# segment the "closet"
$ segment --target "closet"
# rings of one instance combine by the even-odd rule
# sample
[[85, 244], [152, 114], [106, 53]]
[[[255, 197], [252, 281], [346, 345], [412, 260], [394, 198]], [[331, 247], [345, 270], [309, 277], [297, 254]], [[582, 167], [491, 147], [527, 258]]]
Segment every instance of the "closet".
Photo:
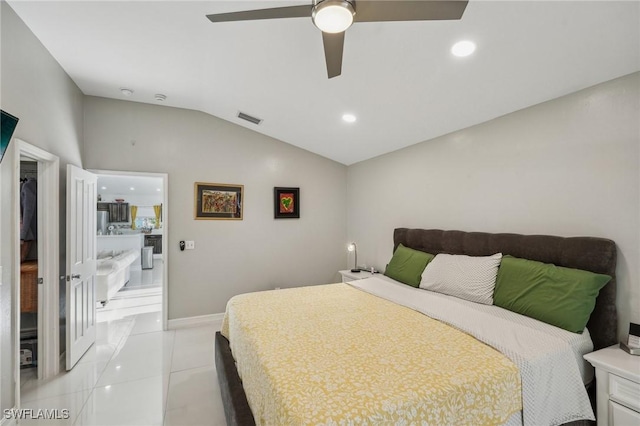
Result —
[[37, 219], [37, 189], [38, 163], [34, 161], [20, 161], [20, 329], [20, 365], [21, 369], [37, 367], [38, 311], [38, 278]]

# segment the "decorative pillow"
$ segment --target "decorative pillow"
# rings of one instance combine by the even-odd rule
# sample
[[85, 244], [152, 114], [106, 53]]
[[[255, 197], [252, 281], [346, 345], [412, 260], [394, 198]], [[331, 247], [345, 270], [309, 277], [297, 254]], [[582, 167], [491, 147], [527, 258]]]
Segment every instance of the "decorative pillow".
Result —
[[424, 252], [408, 248], [400, 244], [395, 251], [389, 263], [386, 268], [384, 275], [411, 286], [416, 287], [420, 284], [421, 276], [426, 266], [434, 257], [434, 255]]
[[561, 267], [530, 260], [505, 256], [499, 269], [494, 297], [495, 305], [539, 320], [575, 333], [582, 333], [595, 306], [595, 300], [600, 290], [611, 280], [610, 276], [577, 269]]
[[439, 254], [431, 261], [423, 273], [420, 288], [438, 292], [474, 302], [485, 304], [492, 304], [496, 278], [502, 255], [498, 253], [491, 256], [474, 256]]

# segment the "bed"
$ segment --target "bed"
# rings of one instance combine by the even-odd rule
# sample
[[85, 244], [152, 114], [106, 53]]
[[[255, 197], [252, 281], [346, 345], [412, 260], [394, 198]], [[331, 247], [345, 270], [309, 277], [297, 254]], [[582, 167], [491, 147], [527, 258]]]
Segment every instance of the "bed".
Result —
[[[580, 269], [600, 274], [607, 274], [613, 278], [601, 289], [595, 303], [595, 308], [586, 325], [595, 350], [615, 343], [617, 322], [615, 307], [615, 280], [616, 248], [613, 242], [605, 239], [585, 237], [564, 238], [551, 236], [530, 236], [511, 234], [470, 233], [458, 231], [426, 230], [399, 228], [394, 231], [394, 244], [396, 249], [400, 244], [406, 247], [435, 254], [441, 253], [460, 254], [475, 256], [488, 256], [498, 252], [520, 258], [529, 259], [564, 267]], [[280, 359], [261, 361], [262, 352], [282, 353], [282, 359], [291, 358], [292, 346], [302, 335], [294, 336], [293, 340], [287, 341], [287, 335], [278, 334], [283, 327], [276, 320], [270, 321], [268, 306], [275, 306], [280, 310], [289, 308], [277, 305], [280, 295], [276, 292], [265, 292], [259, 297], [267, 301], [262, 310], [265, 315], [261, 332], [251, 338], [231, 337], [231, 344], [220, 332], [216, 336], [216, 367], [228, 424], [259, 424], [267, 423], [263, 413], [283, 409], [279, 408], [258, 406], [271, 404], [271, 401], [256, 403], [255, 390], [248, 390], [254, 409], [258, 414], [256, 419], [250, 407], [240, 375], [246, 378], [262, 374], [267, 384], [262, 387], [264, 392], [273, 391], [270, 387], [279, 381], [270, 376], [278, 367]], [[479, 393], [463, 392], [466, 398], [476, 398], [468, 414], [474, 416], [475, 421], [455, 419], [449, 421], [434, 417], [432, 423], [445, 423], [532, 424], [531, 416], [527, 422], [526, 413], [533, 413], [532, 408], [521, 411], [522, 407], [535, 406], [535, 399], [543, 393], [536, 389], [540, 384], [528, 379], [518, 382], [518, 377], [513, 377], [513, 365], [500, 358], [489, 359], [490, 354], [483, 352], [470, 355], [458, 349], [468, 346], [464, 339], [474, 335], [472, 330], [466, 329], [475, 323], [485, 322], [489, 324], [496, 319], [487, 317], [487, 312], [475, 312], [476, 318], [483, 317], [482, 321], [466, 321], [471, 324], [455, 324], [454, 328], [463, 332], [450, 338], [456, 345], [449, 345], [450, 357], [452, 361], [465, 360], [464, 356], [483, 357], [483, 363], [493, 363], [489, 373], [475, 377], [476, 372], [464, 369], [462, 376], [474, 376], [472, 383], [479, 386]], [[345, 293], [354, 294], [364, 306], [374, 306], [375, 312], [385, 312], [390, 309], [388, 301], [376, 301], [386, 292], [391, 293], [391, 299], [397, 296], [390, 290], [394, 283], [385, 283], [381, 280], [365, 284], [363, 279], [362, 288], [356, 290], [353, 286], [341, 285], [318, 286], [314, 289], [292, 289], [291, 294], [300, 293], [297, 297], [304, 299], [310, 296], [316, 301], [323, 297], [321, 293], [315, 294], [303, 294], [299, 292], [325, 291], [321, 287], [326, 287], [336, 294], [327, 296], [328, 300], [336, 306], [342, 306], [342, 311], [362, 309], [355, 305], [349, 305]], [[412, 314], [407, 312], [386, 314], [382, 315], [383, 321], [389, 322], [388, 315], [407, 315], [403, 322], [422, 321], [436, 321], [429, 324], [428, 328], [439, 328], [441, 322], [446, 323], [447, 319], [438, 317], [447, 313], [438, 311], [444, 302], [437, 301], [433, 303], [433, 311], [425, 315], [419, 315], [425, 319], [416, 319], [415, 307], [411, 305], [418, 296], [427, 292], [408, 288], [408, 306]], [[404, 401], [385, 401], [387, 411], [401, 411], [403, 406], [408, 409], [407, 418], [420, 422], [427, 418], [419, 415], [431, 414], [441, 411], [438, 406], [424, 406], [423, 401], [419, 400], [412, 405], [404, 406]], [[313, 400], [313, 392], [317, 391], [317, 382], [323, 378], [304, 370], [304, 366], [294, 365], [290, 369], [298, 368], [302, 370], [297, 375], [301, 380], [295, 379], [304, 389], [308, 389], [310, 396], [305, 403]], [[329, 322], [329, 327], [351, 329], [351, 325], [342, 328], [340, 321], [335, 322], [336, 315], [317, 315], [309, 304], [307, 316], [319, 316], [318, 319], [309, 320], [310, 328], [303, 333], [309, 333], [316, 325], [310, 321], [326, 322], [328, 317], [334, 319], [334, 323]], [[358, 423], [364, 423], [363, 419], [371, 419], [369, 412], [357, 413], [358, 407], [344, 407], [341, 419], [347, 418]], [[385, 353], [403, 344], [395, 336], [403, 333], [388, 332], [381, 339], [387, 339], [387, 343], [376, 349]], [[248, 350], [253, 361], [239, 361], [237, 366], [234, 357], [235, 352], [241, 353], [247, 349], [242, 346], [249, 347], [254, 346], [258, 350]], [[452, 405], [450, 395], [417, 395], [423, 399], [433, 398], [433, 405], [445, 400], [447, 405]], [[321, 361], [329, 365], [334, 357], [329, 355], [333, 350], [320, 350], [320, 355], [305, 354], [305, 358], [317, 356]], [[579, 355], [571, 361], [566, 360], [569, 355], [564, 356], [565, 362], [574, 365], [570, 368], [559, 368], [555, 375], [569, 374], [569, 370], [577, 368]], [[351, 364], [345, 361], [340, 361], [321, 373], [338, 368], [346, 371]], [[477, 395], [492, 394], [488, 405], [483, 406], [475, 403], [480, 400]], [[352, 401], [351, 395], [344, 395], [332, 403], [332, 408], [344, 401]], [[421, 385], [416, 388], [408, 387], [406, 395], [412, 395], [426, 386]], [[235, 321], [231, 328], [252, 328], [251, 321], [241, 326]], [[554, 424], [571, 423], [579, 424], [574, 416]], [[256, 300], [240, 298], [233, 303], [255, 303]], [[463, 390], [469, 383], [459, 384], [460, 380], [454, 378], [453, 382]], [[518, 363], [516, 371], [526, 371], [527, 365], [525, 361], [525, 367]], [[399, 378], [389, 375], [384, 381], [391, 383]], [[442, 415], [448, 415], [458, 410], [455, 405]], [[314, 423], [332, 423], [320, 415], [321, 421], [310, 421]], [[344, 337], [337, 331], [333, 337], [336, 342]], [[285, 401], [284, 406], [294, 405], [296, 398]], [[501, 408], [500, 412], [486, 414], [488, 409]], [[366, 361], [373, 363], [384, 357], [376, 356]], [[250, 370], [261, 370], [260, 363], [268, 363], [264, 372]], [[315, 399], [322, 400], [327, 398], [327, 394], [318, 394]], [[378, 417], [378, 423], [386, 423], [390, 418]], [[274, 396], [267, 399], [277, 399], [281, 396], [276, 388]], [[466, 368], [465, 362], [458, 362], [456, 368]], [[499, 376], [505, 379], [498, 384], [492, 382]], [[371, 376], [361, 390], [366, 393]], [[333, 345], [333, 340], [322, 341], [322, 345]], [[311, 409], [306, 420], [315, 418]], [[523, 397], [519, 400], [512, 397], [520, 394], [521, 388]], [[455, 311], [462, 308], [442, 309], [443, 311]], [[229, 324], [226, 325], [225, 335], [229, 336]], [[273, 332], [274, 339], [263, 338]], [[282, 417], [297, 423], [294, 417]], [[363, 357], [367, 352], [360, 352], [357, 356]], [[582, 379], [585, 383], [590, 380], [583, 375]], [[509, 360], [517, 360], [519, 356], [512, 356]], [[552, 365], [563, 366], [568, 364], [556, 363]], [[429, 314], [440, 320], [430, 319]], [[542, 401], [548, 405], [554, 401]], [[345, 414], [344, 410], [356, 410]], [[300, 400], [304, 395], [305, 391], [300, 393]], [[434, 346], [430, 346], [430, 351], [435, 351]], [[348, 344], [348, 339], [340, 344]], [[440, 371], [441, 366], [437, 366], [436, 371]], [[585, 386], [581, 381], [577, 386]], [[248, 311], [261, 311], [255, 308]], [[383, 327], [377, 326], [370, 328], [377, 329]], [[261, 323], [254, 320], [253, 325]], [[429, 338], [421, 336], [418, 340]], [[434, 375], [432, 370], [427, 376]], [[291, 363], [291, 359], [287, 359], [286, 363]], [[335, 375], [330, 381], [336, 381]], [[327, 410], [321, 406], [318, 410]], [[262, 335], [264, 342], [259, 342]], [[489, 343], [486, 348], [492, 349]], [[253, 384], [246, 389], [254, 388]], [[518, 336], [519, 330], [513, 334]], [[292, 378], [284, 378], [290, 382]], [[377, 423], [374, 419], [369, 423]], [[354, 321], [352, 316], [348, 321]], [[310, 344], [305, 342], [305, 348]], [[425, 355], [421, 358], [431, 358]], [[409, 383], [414, 379], [404, 381]], [[284, 386], [279, 384], [275, 387]]]
[[100, 252], [97, 259], [96, 296], [96, 300], [104, 306], [129, 280], [131, 265], [140, 258], [140, 254], [137, 250], [131, 249], [130, 250], [118, 251], [109, 250]]

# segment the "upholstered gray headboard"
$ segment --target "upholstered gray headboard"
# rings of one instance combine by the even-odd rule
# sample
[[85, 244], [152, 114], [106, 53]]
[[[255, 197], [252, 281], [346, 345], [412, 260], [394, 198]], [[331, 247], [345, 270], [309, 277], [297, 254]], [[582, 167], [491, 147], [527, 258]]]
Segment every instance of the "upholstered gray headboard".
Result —
[[435, 254], [441, 253], [460, 254], [475, 256], [490, 255], [500, 252], [506, 255], [549, 263], [559, 266], [580, 269], [609, 275], [613, 278], [600, 292], [593, 312], [587, 325], [596, 350], [617, 343], [617, 317], [615, 304], [616, 294], [616, 281], [615, 277], [616, 261], [616, 247], [614, 242], [607, 239], [591, 237], [564, 237], [540, 235], [497, 234], [473, 232], [397, 228], [394, 232], [394, 251], [400, 243], [407, 247]]

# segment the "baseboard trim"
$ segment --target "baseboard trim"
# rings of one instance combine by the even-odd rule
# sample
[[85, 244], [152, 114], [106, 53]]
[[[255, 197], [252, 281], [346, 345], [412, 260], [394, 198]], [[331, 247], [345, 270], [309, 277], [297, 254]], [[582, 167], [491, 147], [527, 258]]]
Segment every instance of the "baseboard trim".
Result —
[[168, 329], [172, 330], [186, 328], [202, 326], [214, 326], [218, 330], [220, 329], [224, 317], [224, 313], [217, 313], [219, 314], [214, 314], [197, 316], [182, 318], [168, 320]]

